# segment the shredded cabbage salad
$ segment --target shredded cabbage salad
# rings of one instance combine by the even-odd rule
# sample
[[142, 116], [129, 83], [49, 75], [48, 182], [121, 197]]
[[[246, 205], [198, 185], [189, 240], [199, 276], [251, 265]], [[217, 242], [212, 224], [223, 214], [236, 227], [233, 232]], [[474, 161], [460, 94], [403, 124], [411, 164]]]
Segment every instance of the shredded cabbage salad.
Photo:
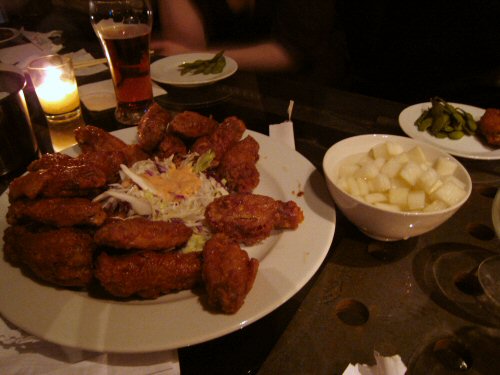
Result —
[[93, 200], [101, 202], [105, 210], [125, 212], [126, 217], [142, 216], [154, 220], [181, 220], [189, 227], [193, 229], [193, 234], [187, 244], [182, 250], [186, 252], [193, 251], [200, 251], [210, 236], [210, 230], [204, 225], [205, 219], [204, 213], [206, 206], [216, 198], [228, 194], [223, 184], [212, 177], [204, 173], [214, 156], [213, 152], [208, 152], [198, 157], [195, 153], [189, 154], [179, 163], [175, 164], [172, 157], [165, 159], [149, 159], [137, 162], [131, 168], [121, 164], [120, 183], [109, 184], [109, 189], [98, 196]]

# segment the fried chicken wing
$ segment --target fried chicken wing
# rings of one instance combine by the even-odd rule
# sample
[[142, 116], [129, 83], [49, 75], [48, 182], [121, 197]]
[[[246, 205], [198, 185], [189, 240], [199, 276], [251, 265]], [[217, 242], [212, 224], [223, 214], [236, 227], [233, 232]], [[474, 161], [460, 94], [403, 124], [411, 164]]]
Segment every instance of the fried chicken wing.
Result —
[[75, 138], [83, 153], [91, 152], [99, 150], [120, 150], [128, 146], [126, 143], [103, 129], [92, 125], [83, 125], [74, 130]]
[[500, 146], [500, 109], [492, 108], [486, 108], [485, 112], [479, 121], [479, 129], [481, 133], [485, 138], [488, 144], [492, 146]]
[[84, 225], [99, 226], [103, 224], [107, 216], [100, 204], [84, 198], [49, 198], [38, 200], [19, 200], [13, 203], [9, 206], [6, 218], [8, 223], [12, 225], [34, 222], [60, 227], [67, 227], [77, 225]]
[[94, 165], [103, 171], [106, 177], [107, 183], [113, 183], [119, 181], [119, 173], [121, 169], [120, 165], [128, 163], [128, 159], [126, 154], [122, 151], [118, 150], [97, 150], [97, 151], [80, 154], [76, 159], [80, 160], [82, 163]]
[[137, 161], [148, 159], [148, 154], [141, 149], [137, 144], [129, 145], [103, 129], [90, 125], [84, 125], [86, 126], [81, 126], [75, 129], [75, 138], [83, 153], [89, 153], [99, 151], [120, 151], [125, 155], [126, 163], [129, 167]]
[[60, 153], [44, 153], [40, 158], [33, 161], [28, 165], [27, 170], [32, 172], [44, 169], [48, 169], [53, 167], [68, 166], [77, 165], [76, 161], [77, 159], [66, 154]]
[[253, 137], [249, 136], [233, 145], [223, 156], [217, 170], [218, 175], [226, 180], [228, 189], [234, 192], [252, 192], [255, 187], [259, 184], [260, 176], [256, 166], [259, 156], [259, 144]]
[[156, 154], [159, 158], [167, 158], [173, 155], [183, 155], [187, 154], [187, 148], [183, 141], [178, 137], [172, 134], [166, 134], [163, 139], [159, 145]]
[[171, 117], [170, 113], [158, 104], [155, 101], [149, 108], [146, 113], [142, 116], [137, 128], [138, 145], [143, 150], [149, 153], [156, 149], [166, 134]]
[[185, 111], [175, 115], [170, 125], [169, 130], [174, 133], [186, 138], [197, 138], [211, 134], [215, 130], [218, 125], [218, 122], [212, 118], [204, 116], [196, 112]]
[[15, 179], [9, 184], [9, 199], [11, 202], [24, 197], [31, 199], [42, 197], [66, 197], [87, 196], [106, 186], [106, 177], [101, 169], [89, 164], [83, 164], [70, 167], [60, 167], [39, 170], [34, 172], [30, 172]]
[[104, 289], [114, 296], [121, 297], [139, 296], [143, 298], [156, 298], [167, 293], [193, 288], [201, 282], [201, 252], [186, 253], [146, 251], [117, 256], [111, 256], [103, 252], [97, 257], [95, 275]]
[[95, 151], [81, 154], [76, 157], [72, 157], [68, 155], [59, 153], [51, 153], [44, 154], [38, 159], [32, 162], [28, 167], [28, 171], [34, 172], [45, 169], [56, 168], [64, 168], [85, 165], [91, 165], [102, 170], [106, 176], [108, 183], [112, 183], [117, 181], [119, 177], [120, 165], [126, 163], [125, 155], [122, 151], [114, 150], [97, 150]]
[[226, 234], [237, 241], [247, 245], [252, 245], [261, 241], [269, 236], [274, 229], [295, 229], [304, 219], [303, 213], [299, 206], [293, 201], [283, 202], [266, 196], [246, 193], [236, 193], [217, 198], [206, 207], [205, 214], [208, 225], [216, 232], [221, 232]]
[[200, 155], [210, 150], [211, 150], [215, 153], [215, 157], [211, 164], [211, 167], [216, 167], [228, 149], [240, 140], [246, 128], [244, 122], [236, 117], [232, 116], [227, 118], [209, 135], [198, 138], [192, 146], [190, 151], [196, 152]]
[[254, 258], [250, 259], [246, 251], [240, 248], [237, 242], [231, 239], [224, 234], [219, 233], [214, 235], [205, 245], [203, 251], [202, 277], [208, 296], [208, 301], [211, 306], [217, 309], [221, 309], [224, 313], [231, 314], [235, 313], [241, 308], [247, 295], [251, 289], [255, 280], [259, 264], [258, 260]]
[[94, 238], [97, 244], [112, 247], [117, 249], [136, 250], [165, 250], [174, 248], [187, 242], [192, 233], [192, 229], [188, 227], [183, 223], [179, 221], [153, 221], [140, 217], [122, 220], [114, 220], [107, 223], [98, 229], [95, 234]]
[[87, 286], [93, 278], [93, 254], [96, 249], [91, 235], [81, 230], [73, 228], [64, 228], [37, 232], [33, 232], [23, 226], [12, 226], [7, 228], [4, 234], [4, 255], [8, 261], [28, 268], [40, 279], [59, 286], [78, 287]]

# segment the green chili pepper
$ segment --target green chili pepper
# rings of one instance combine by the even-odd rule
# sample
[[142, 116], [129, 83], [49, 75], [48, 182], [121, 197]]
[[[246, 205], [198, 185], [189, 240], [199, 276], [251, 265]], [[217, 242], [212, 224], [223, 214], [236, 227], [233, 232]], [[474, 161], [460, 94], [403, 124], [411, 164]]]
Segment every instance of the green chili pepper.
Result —
[[431, 117], [427, 117], [423, 121], [422, 120], [418, 126], [418, 130], [421, 131], [426, 131], [432, 124], [433, 120]]
[[440, 97], [433, 97], [431, 100], [431, 107], [423, 112], [417, 119], [415, 123], [419, 131], [425, 131], [434, 136], [440, 138], [460, 139], [465, 135], [474, 135], [477, 130], [477, 124], [471, 114], [460, 108], [456, 108]]
[[448, 134], [448, 137], [451, 139], [459, 139], [463, 137], [464, 136], [464, 132], [460, 131], [453, 131]]
[[184, 74], [190, 73], [194, 75], [203, 73], [204, 75], [211, 74], [221, 73], [226, 64], [225, 58], [223, 54], [224, 51], [221, 51], [216, 54], [210, 59], [203, 60], [199, 59], [192, 62], [186, 62], [179, 65], [181, 75], [186, 75]]

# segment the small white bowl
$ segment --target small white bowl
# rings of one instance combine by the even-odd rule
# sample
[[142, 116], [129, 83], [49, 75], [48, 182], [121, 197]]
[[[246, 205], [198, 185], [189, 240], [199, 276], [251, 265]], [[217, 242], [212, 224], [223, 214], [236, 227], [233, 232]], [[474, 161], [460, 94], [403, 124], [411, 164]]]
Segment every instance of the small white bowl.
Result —
[[[391, 241], [406, 239], [431, 231], [449, 219], [468, 199], [472, 190], [472, 182], [469, 174], [462, 164], [450, 155], [433, 146], [407, 137], [379, 134], [371, 134], [350, 137], [336, 143], [328, 149], [323, 159], [323, 168], [328, 188], [336, 204], [347, 218], [368, 236], [378, 240]], [[358, 154], [367, 153], [373, 146], [388, 141], [392, 141], [401, 145], [406, 152], [418, 144], [430, 162], [435, 161], [439, 157], [445, 157], [457, 163], [458, 167], [455, 176], [465, 184], [466, 195], [460, 202], [446, 209], [433, 212], [397, 212], [376, 207], [360, 200], [342, 190], [337, 184], [339, 168], [347, 157]]]

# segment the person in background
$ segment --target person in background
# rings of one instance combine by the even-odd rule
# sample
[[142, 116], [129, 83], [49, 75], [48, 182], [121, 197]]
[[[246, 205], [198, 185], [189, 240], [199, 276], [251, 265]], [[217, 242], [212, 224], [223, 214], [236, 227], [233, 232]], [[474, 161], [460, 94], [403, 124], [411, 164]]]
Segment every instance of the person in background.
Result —
[[340, 80], [343, 74], [343, 59], [338, 50], [342, 43], [338, 40], [334, 24], [335, 8], [335, 0], [273, 0], [157, 0], [159, 35], [152, 40], [152, 48], [158, 53], [165, 55], [205, 51], [217, 52], [223, 50], [226, 55], [234, 59], [238, 64], [240, 69], [264, 72], [286, 72], [297, 77], [304, 76], [313, 81], [317, 80], [323, 82]]
[[480, 106], [500, 106], [500, 0], [468, 0], [376, 0], [337, 0], [338, 27], [345, 32], [351, 82], [350, 90], [367, 95], [381, 97], [410, 104], [428, 101], [433, 96], [440, 96], [450, 101]]

